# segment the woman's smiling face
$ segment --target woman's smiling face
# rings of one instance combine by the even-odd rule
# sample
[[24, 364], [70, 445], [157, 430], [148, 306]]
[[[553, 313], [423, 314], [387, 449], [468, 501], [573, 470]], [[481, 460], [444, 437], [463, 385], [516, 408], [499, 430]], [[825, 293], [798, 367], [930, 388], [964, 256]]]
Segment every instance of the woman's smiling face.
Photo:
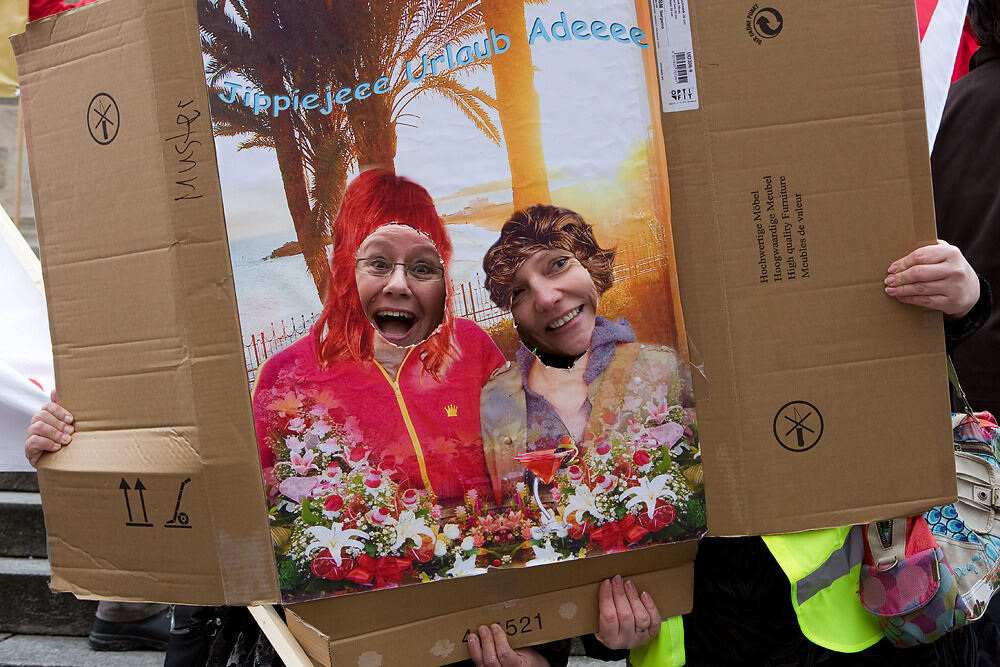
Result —
[[396, 346], [405, 347], [416, 345], [426, 340], [443, 321], [446, 292], [443, 263], [431, 239], [424, 234], [404, 224], [388, 224], [372, 232], [361, 245], [356, 256], [356, 280], [359, 297], [365, 314], [382, 339]]
[[511, 310], [519, 335], [527, 347], [545, 354], [568, 357], [580, 356], [589, 349], [594, 328], [599, 294], [589, 271], [568, 251], [554, 248], [537, 252], [524, 261], [515, 273], [512, 284]]

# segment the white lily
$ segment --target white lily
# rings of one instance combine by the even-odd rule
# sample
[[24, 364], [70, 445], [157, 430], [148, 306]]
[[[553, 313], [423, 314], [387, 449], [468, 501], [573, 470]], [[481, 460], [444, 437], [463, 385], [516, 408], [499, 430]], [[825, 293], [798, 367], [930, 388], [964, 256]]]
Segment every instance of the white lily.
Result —
[[475, 566], [476, 558], [476, 554], [473, 554], [464, 559], [460, 557], [456, 557], [455, 566], [446, 572], [447, 576], [452, 577], [461, 577], [482, 574], [487, 572], [487, 568], [479, 568]]
[[309, 556], [324, 548], [329, 549], [331, 556], [338, 567], [340, 566], [343, 558], [343, 550], [349, 548], [364, 549], [364, 543], [355, 538], [368, 539], [369, 535], [364, 531], [353, 529], [344, 529], [342, 523], [332, 523], [330, 527], [320, 526], [309, 527], [306, 531], [313, 539], [310, 543], [307, 551]]
[[404, 510], [400, 515], [397, 520], [395, 528], [396, 534], [396, 539], [390, 549], [394, 551], [402, 547], [408, 539], [412, 539], [415, 544], [419, 547], [422, 543], [421, 536], [427, 536], [433, 538], [434, 534], [424, 521], [416, 516], [411, 510]]
[[564, 518], [568, 520], [575, 514], [577, 523], [582, 523], [583, 520], [582, 513], [588, 513], [596, 519], [600, 520], [606, 518], [597, 505], [597, 498], [586, 484], [581, 483], [576, 488], [565, 508], [563, 514]]
[[285, 446], [292, 452], [301, 453], [305, 450], [305, 445], [303, 441], [299, 436], [293, 435], [285, 436]]
[[647, 477], [640, 478], [638, 486], [628, 488], [621, 496], [622, 501], [631, 496], [624, 505], [629, 509], [637, 505], [644, 504], [649, 518], [653, 518], [658, 498], [668, 498], [675, 501], [677, 497], [674, 492], [666, 488], [666, 484], [670, 481], [671, 476], [667, 474], [662, 474], [651, 480]]
[[524, 564], [527, 566], [534, 566], [557, 562], [564, 559], [562, 555], [553, 547], [550, 541], [546, 540], [543, 546], [532, 546], [536, 557]]

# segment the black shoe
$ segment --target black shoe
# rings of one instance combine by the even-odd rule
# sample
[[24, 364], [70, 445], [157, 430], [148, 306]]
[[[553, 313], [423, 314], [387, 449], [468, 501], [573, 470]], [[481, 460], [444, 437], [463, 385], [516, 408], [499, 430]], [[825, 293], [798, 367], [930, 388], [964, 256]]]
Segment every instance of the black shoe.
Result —
[[131, 622], [112, 622], [95, 617], [94, 623], [89, 635], [90, 646], [96, 651], [165, 650], [169, 636], [169, 607], [148, 618]]

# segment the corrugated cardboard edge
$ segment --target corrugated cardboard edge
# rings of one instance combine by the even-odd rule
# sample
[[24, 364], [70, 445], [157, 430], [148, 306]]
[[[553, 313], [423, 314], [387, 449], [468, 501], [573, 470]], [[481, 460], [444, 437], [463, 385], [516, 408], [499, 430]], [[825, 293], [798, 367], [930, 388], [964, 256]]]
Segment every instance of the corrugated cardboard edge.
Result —
[[[510, 630], [515, 630], [509, 640], [514, 648], [552, 641], [565, 637], [597, 632], [599, 620], [597, 605], [599, 581], [545, 593], [478, 606], [447, 614], [432, 616], [399, 626], [339, 640], [334, 640], [296, 612], [294, 606], [285, 608], [289, 629], [312, 660], [325, 667], [353, 664], [409, 665], [413, 667], [430, 667], [469, 658], [463, 641], [465, 632], [472, 631], [480, 625], [496, 622]], [[691, 611], [693, 592], [693, 562], [689, 561], [668, 569], [629, 576], [639, 590], [647, 591], [664, 605], [660, 609], [663, 619]], [[515, 631], [526, 626], [532, 631], [524, 634]], [[548, 619], [540, 629], [536, 620]]]
[[[135, 86], [148, 86], [160, 127], [149, 139], [159, 144], [163, 161], [157, 167], [164, 185], [163, 200], [170, 200], [168, 221], [174, 237], [169, 248], [183, 282], [176, 289], [186, 355], [179, 370], [190, 371], [195, 397], [192, 420], [199, 428], [186, 447], [196, 455], [208, 487], [218, 489], [246, 483], [246, 479], [234, 479], [227, 462], [251, 456], [257, 465], [256, 489], [248, 492], [260, 500], [255, 525], [241, 524], [224, 531], [221, 525], [247, 513], [246, 495], [207, 493], [215, 544], [214, 563], [221, 595], [206, 581], [203, 603], [242, 604], [276, 602], [279, 592], [260, 476], [236, 313], [236, 306], [213, 142], [208, 138], [203, 172], [205, 192], [194, 213], [188, 200], [183, 211], [167, 191], [173, 149], [163, 138], [169, 136], [178, 98], [196, 100], [208, 122], [208, 98], [203, 76], [196, 5], [193, 0], [160, 0], [152, 4], [134, 0], [96, 3], [30, 24], [25, 34], [12, 38], [23, 83], [49, 66], [44, 61], [66, 64], [61, 45], [102, 28], [129, 23], [142, 28], [148, 44], [149, 76]], [[160, 592], [141, 596], [112, 596], [79, 584], [84, 573], [66, 570], [53, 558], [52, 588], [90, 598], [172, 600], [169, 582], [158, 581], [156, 573], [135, 571], [133, 575], [150, 582]], [[188, 315], [194, 309], [223, 311], [233, 330], [231, 340], [219, 345], [210, 330], [218, 324]], [[36, 193], [41, 182], [59, 175], [38, 173], [32, 162], [31, 178], [36, 197], [39, 234], [43, 247], [46, 225], [67, 223], [45, 219], [45, 203]], [[57, 456], [40, 468], [39, 480], [43, 498], [58, 498], [60, 490], [48, 483], [49, 472], [58, 470]], [[220, 267], [217, 276], [204, 276], [185, 269], [207, 265]], [[50, 536], [50, 551], [79, 549]], [[206, 411], [223, 409], [231, 417], [227, 420], [207, 419]], [[30, 149], [33, 133], [28, 114], [26, 130]], [[94, 569], [102, 567], [100, 556], [89, 558]], [[50, 501], [45, 507], [47, 514], [60, 509]], [[25, 106], [30, 105], [30, 87], [25, 86]], [[187, 43], [179, 47], [175, 41], [179, 35]], [[72, 392], [73, 377], [63, 384]], [[50, 326], [59, 313], [49, 312]], [[126, 44], [132, 37], [122, 34], [120, 41]], [[144, 289], [166, 289], [163, 285], [148, 286]], [[43, 275], [47, 276], [43, 251]]]

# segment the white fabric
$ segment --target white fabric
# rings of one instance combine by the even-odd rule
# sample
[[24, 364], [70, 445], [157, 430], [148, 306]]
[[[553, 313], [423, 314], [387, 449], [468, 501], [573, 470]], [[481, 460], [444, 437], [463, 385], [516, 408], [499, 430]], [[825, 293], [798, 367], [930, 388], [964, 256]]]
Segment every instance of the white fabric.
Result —
[[955, 64], [959, 44], [966, 16], [968, 0], [938, 0], [920, 46], [921, 60], [929, 149], [932, 149], [943, 111]]
[[[38, 261], [5, 212], [0, 207], [0, 284], [2, 288], [0, 315], [0, 471], [22, 471], [31, 470], [23, 454], [25, 435], [31, 416], [48, 400], [48, 391], [55, 386], [47, 317]], [[31, 379], [41, 385], [41, 390]]]

